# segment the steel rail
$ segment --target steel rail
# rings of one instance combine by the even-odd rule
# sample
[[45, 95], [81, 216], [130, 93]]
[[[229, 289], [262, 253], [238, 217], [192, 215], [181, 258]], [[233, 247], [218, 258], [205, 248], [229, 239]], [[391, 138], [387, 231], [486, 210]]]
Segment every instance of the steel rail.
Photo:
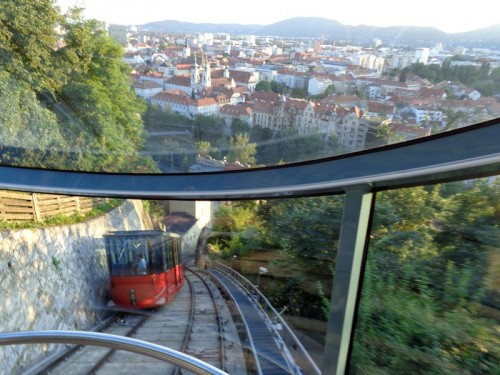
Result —
[[[116, 349], [114, 349], [110, 348], [107, 353], [104, 354], [94, 365], [90, 373], [94, 374], [95, 373], [108, 362], [111, 357], [116, 351]], [[136, 323], [129, 329], [127, 331], [123, 336], [124, 337], [130, 337], [135, 334], [140, 327], [149, 319], [150, 319], [150, 316], [142, 315]]]
[[218, 305], [213, 291], [206, 280], [196, 271], [194, 271], [190, 268], [186, 266], [187, 269], [200, 279], [205, 286], [208, 291], [214, 306], [215, 313], [217, 318], [219, 339], [220, 349], [221, 354], [220, 357], [221, 365], [221, 369], [226, 369], [225, 351], [225, 347], [224, 343], [225, 337], [223, 332], [222, 323], [222, 318], [219, 306]]
[[500, 119], [490, 121], [410, 141], [334, 157], [293, 164], [227, 172], [168, 174], [120, 174], [64, 171], [6, 166], [0, 166], [0, 189], [42, 192], [88, 196], [99, 196], [129, 198], [201, 200], [249, 199], [300, 196], [319, 194], [341, 194], [355, 186], [368, 184], [375, 191], [495, 175], [500, 172]]
[[47, 330], [45, 331], [27, 331], [0, 333], [0, 346], [11, 345], [49, 343], [87, 345], [99, 346], [119, 350], [123, 350], [139, 354], [177, 365], [196, 374], [203, 375], [228, 375], [227, 373], [213, 366], [193, 357], [166, 347], [140, 340], [131, 338], [95, 332], [54, 330]]
[[[184, 273], [184, 278], [187, 282], [190, 290], [190, 302], [188, 322], [186, 327], [186, 331], [181, 345], [180, 352], [186, 352], [187, 350], [189, 341], [193, 326], [195, 309], [195, 295], [193, 286], [191, 281]], [[181, 373], [180, 366], [176, 366], [172, 373], [174, 375], [178, 375]], [[183, 268], [187, 269], [186, 263]]]

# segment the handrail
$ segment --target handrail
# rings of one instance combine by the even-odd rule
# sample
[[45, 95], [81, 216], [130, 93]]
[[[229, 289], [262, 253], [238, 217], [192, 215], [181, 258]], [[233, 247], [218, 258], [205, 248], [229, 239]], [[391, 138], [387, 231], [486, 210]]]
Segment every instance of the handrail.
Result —
[[[249, 347], [250, 350], [255, 359], [256, 372], [260, 375], [264, 375], [261, 368], [260, 363], [257, 357], [257, 352], [254, 344], [251, 335], [248, 335]], [[237, 309], [240, 316], [245, 327], [245, 332], [250, 332], [250, 330], [243, 314], [240, 308], [237, 304], [235, 304], [235, 308]], [[234, 299], [230, 291], [226, 289], [226, 292]]]
[[[281, 338], [281, 334], [275, 329], [273, 323], [279, 322], [285, 329], [295, 345], [308, 362], [311, 368], [314, 373], [320, 375], [321, 371], [300, 341], [282, 317], [255, 285], [243, 276], [231, 268], [219, 262], [215, 261], [211, 263], [218, 270], [228, 275], [241, 285], [254, 299], [257, 303], [257, 306], [265, 313], [266, 311], [258, 304], [263, 302], [272, 315], [272, 320], [266, 313], [265, 315], [269, 320], [276, 334]], [[288, 358], [289, 361], [295, 363], [294, 358]], [[256, 294], [259, 298], [254, 298]]]
[[80, 331], [47, 330], [45, 331], [27, 331], [0, 333], [0, 345], [38, 344], [39, 343], [53, 343], [100, 346], [118, 350], [123, 350], [139, 354], [177, 365], [196, 374], [203, 375], [228, 375], [227, 373], [209, 364], [188, 355], [163, 346], [132, 338], [113, 335], [104, 333]]

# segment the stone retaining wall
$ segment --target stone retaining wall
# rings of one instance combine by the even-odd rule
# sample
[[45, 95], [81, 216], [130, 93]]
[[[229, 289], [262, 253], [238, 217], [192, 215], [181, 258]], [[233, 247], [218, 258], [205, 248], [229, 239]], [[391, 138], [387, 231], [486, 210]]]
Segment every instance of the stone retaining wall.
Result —
[[[111, 230], [129, 230], [152, 229], [140, 201], [129, 200], [106, 215], [83, 223], [69, 226], [5, 231], [0, 231], [0, 328], [1, 332], [33, 330], [86, 330], [93, 326], [105, 316], [106, 297], [108, 293], [108, 273], [104, 248], [103, 234]], [[38, 345], [0, 346], [1, 373], [15, 373], [31, 365], [31, 361], [54, 349], [55, 345]]]

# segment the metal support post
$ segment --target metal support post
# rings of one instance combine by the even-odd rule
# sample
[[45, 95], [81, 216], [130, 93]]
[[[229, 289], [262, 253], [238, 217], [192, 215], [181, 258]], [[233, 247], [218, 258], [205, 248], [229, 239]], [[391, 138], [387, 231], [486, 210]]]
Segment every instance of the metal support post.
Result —
[[373, 193], [370, 192], [370, 186], [365, 185], [346, 190], [343, 216], [340, 234], [339, 248], [337, 256], [330, 307], [322, 369], [322, 374], [344, 374], [346, 369], [358, 293], [362, 263], [368, 236], [369, 224], [372, 212]]

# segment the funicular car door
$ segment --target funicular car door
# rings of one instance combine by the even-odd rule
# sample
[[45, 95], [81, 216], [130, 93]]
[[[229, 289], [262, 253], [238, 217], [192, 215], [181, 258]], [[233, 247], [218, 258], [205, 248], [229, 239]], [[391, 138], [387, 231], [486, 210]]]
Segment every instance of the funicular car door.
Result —
[[174, 266], [175, 272], [175, 277], [176, 283], [179, 287], [184, 284], [182, 283], [184, 282], [183, 278], [181, 261], [180, 256], [180, 244], [181, 242], [179, 237], [173, 237], [172, 240], [172, 258]]

